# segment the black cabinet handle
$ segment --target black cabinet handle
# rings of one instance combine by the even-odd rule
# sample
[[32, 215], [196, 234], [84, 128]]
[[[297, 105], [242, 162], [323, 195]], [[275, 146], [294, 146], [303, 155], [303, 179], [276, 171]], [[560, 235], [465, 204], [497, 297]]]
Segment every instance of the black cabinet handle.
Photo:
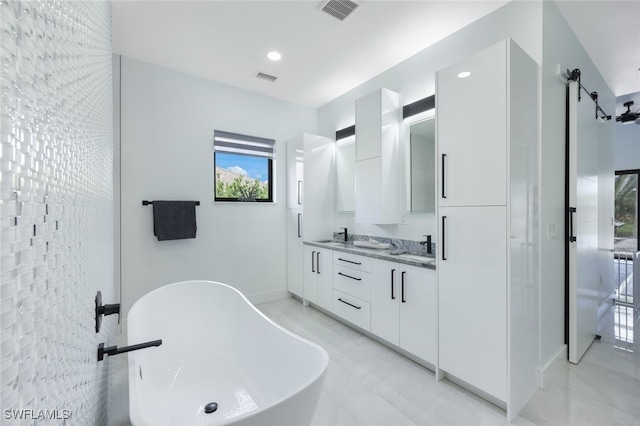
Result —
[[442, 255], [442, 260], [445, 261], [447, 260], [445, 252], [445, 247], [446, 235], [445, 236], [446, 229], [446, 216], [442, 216], [442, 249], [441, 247]]
[[392, 269], [391, 272], [391, 299], [394, 300], [395, 300], [394, 289], [394, 277], [396, 269]]
[[577, 239], [573, 232], [574, 218], [573, 214], [577, 211], [576, 207], [569, 207], [569, 242], [575, 242], [578, 240]]
[[442, 198], [447, 198], [445, 192], [445, 164], [446, 154], [442, 153], [444, 154], [441, 154], [441, 185], [442, 183], [441, 194]]
[[301, 220], [302, 214], [298, 212], [297, 219], [298, 234], [297, 234], [299, 238], [302, 237], [301, 232]]
[[317, 255], [316, 262], [317, 270], [317, 274], [320, 274], [320, 253], [318, 250]]
[[361, 265], [361, 262], [357, 262], [341, 258], [338, 258], [338, 260], [349, 263], [357, 265]]
[[297, 201], [298, 205], [302, 205], [301, 194], [301, 188], [302, 182], [303, 181], [299, 180], [297, 182]]
[[316, 272], [315, 267], [315, 257], [316, 251], [313, 251], [312, 254], [312, 272]]
[[356, 309], [361, 309], [361, 307], [359, 306], [357, 306], [348, 302], [347, 302], [340, 298], [338, 298], [338, 302], [339, 301]]
[[405, 294], [405, 276], [406, 272], [404, 270], [401, 274], [401, 299], [402, 303], [406, 303]]
[[342, 272], [338, 272], [338, 276], [339, 275], [352, 279], [352, 280], [361, 281], [361, 278], [357, 278], [343, 273]]

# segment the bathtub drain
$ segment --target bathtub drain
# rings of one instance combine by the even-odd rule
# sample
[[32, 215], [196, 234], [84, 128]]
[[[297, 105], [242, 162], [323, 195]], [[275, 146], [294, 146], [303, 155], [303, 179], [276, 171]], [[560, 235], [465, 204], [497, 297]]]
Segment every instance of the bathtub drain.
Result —
[[205, 405], [204, 410], [204, 412], [208, 414], [216, 411], [218, 407], [218, 405], [216, 402], [212, 402]]

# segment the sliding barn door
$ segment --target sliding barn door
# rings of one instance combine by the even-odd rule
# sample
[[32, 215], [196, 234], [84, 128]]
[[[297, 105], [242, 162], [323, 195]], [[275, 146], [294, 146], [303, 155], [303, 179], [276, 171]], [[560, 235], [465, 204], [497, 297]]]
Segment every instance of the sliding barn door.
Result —
[[590, 346], [597, 332], [597, 315], [599, 278], [598, 261], [598, 152], [597, 137], [599, 120], [594, 118], [594, 104], [585, 92], [579, 102], [579, 82], [570, 82], [568, 94], [568, 188], [569, 207], [568, 236], [568, 327], [569, 361], [577, 364]]

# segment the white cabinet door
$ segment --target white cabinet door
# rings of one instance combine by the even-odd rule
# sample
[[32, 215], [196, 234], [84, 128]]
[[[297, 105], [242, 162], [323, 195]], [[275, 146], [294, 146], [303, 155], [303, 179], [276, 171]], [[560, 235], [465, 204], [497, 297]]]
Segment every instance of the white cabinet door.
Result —
[[304, 158], [303, 143], [304, 135], [301, 135], [287, 141], [287, 208], [301, 208], [303, 201], [302, 194], [303, 188]]
[[[438, 205], [444, 206], [506, 205], [506, 159], [507, 115], [506, 42], [501, 42], [495, 45], [444, 69], [437, 73], [436, 106], [438, 156], [437, 160], [438, 174]], [[461, 79], [465, 72], [471, 74]]]
[[311, 246], [304, 245], [304, 298], [311, 303], [317, 303], [318, 299], [318, 286], [317, 261], [318, 248]]
[[332, 270], [333, 266], [332, 261], [333, 254], [331, 250], [318, 248], [316, 258], [316, 267], [318, 283], [317, 286], [317, 304], [322, 307], [330, 311], [332, 310], [333, 300], [333, 277]]
[[302, 235], [302, 209], [287, 209], [287, 290], [302, 298], [303, 296], [303, 252], [304, 254]]
[[439, 321], [439, 368], [503, 401], [507, 401], [507, 299], [506, 276], [506, 207], [498, 206], [481, 207], [441, 207], [438, 214], [440, 239], [437, 253]]
[[400, 274], [400, 327], [399, 346], [411, 353], [435, 365], [436, 361], [436, 308], [435, 271], [429, 269], [408, 265], [397, 265], [402, 267]]
[[304, 183], [303, 198], [305, 217], [304, 239], [311, 241], [329, 238], [333, 229], [333, 221], [335, 200], [334, 189], [334, 165], [335, 143], [332, 139], [324, 137], [308, 135], [304, 135]]
[[333, 255], [332, 250], [329, 250], [311, 246], [304, 245], [304, 297], [307, 301], [318, 305], [330, 311], [332, 310], [333, 299], [332, 270], [332, 259]]
[[400, 327], [399, 323], [400, 319], [399, 311], [400, 293], [400, 285], [399, 278], [402, 265], [381, 260], [373, 259], [371, 263], [371, 332], [376, 335], [395, 345], [400, 345], [400, 338], [399, 333]]
[[381, 152], [381, 131], [382, 125], [381, 106], [381, 90], [377, 90], [357, 100], [356, 101], [356, 160], [359, 161], [380, 156]]

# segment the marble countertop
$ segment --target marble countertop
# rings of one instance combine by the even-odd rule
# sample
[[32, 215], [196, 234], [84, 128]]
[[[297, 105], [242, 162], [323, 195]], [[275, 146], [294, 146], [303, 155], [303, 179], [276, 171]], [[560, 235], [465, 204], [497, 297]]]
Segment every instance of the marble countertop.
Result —
[[389, 250], [372, 249], [357, 247], [351, 241], [346, 243], [342, 241], [304, 241], [304, 244], [317, 247], [355, 254], [379, 259], [421, 267], [434, 270], [436, 269], [436, 261], [434, 257], [406, 253], [397, 255], [391, 254]]

